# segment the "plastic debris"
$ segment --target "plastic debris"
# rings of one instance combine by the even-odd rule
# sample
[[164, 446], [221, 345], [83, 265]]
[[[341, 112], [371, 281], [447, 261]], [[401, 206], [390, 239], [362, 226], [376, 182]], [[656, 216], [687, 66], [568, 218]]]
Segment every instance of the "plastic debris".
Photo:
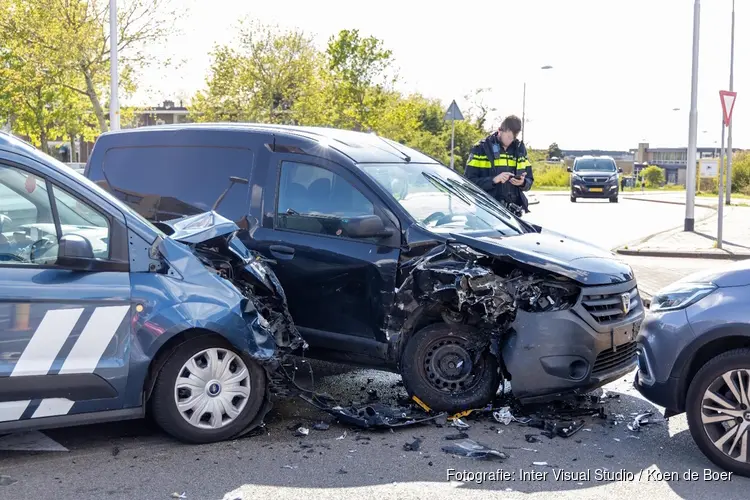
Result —
[[569, 423], [569, 425], [562, 427], [558, 430], [558, 435], [564, 438], [568, 438], [576, 433], [582, 429], [584, 424], [583, 421], [575, 422], [576, 421]]
[[349, 472], [342, 468], [341, 468], [336, 472], [339, 474], [346, 474]]
[[419, 438], [415, 438], [413, 442], [403, 444], [403, 449], [406, 451], [418, 451], [422, 440]]
[[649, 411], [636, 415], [632, 423], [628, 424], [628, 429], [633, 432], [640, 431], [640, 427], [647, 424], [651, 423], [649, 419], [653, 414], [653, 412]]
[[463, 439], [444, 446], [441, 448], [445, 453], [483, 460], [503, 460], [508, 458], [508, 454], [493, 449], [469, 439]]
[[10, 476], [4, 475], [0, 475], [0, 486], [8, 486], [17, 482], [18, 480], [15, 479]]
[[513, 420], [514, 422], [514, 417], [510, 411], [510, 407], [503, 407], [498, 410], [493, 412], [493, 416], [496, 421], [505, 425], [509, 425]]
[[459, 418], [456, 418], [452, 421], [451, 426], [460, 429], [469, 429], [470, 425], [466, 423], [466, 422]]
[[285, 465], [281, 467], [284, 469], [296, 469], [299, 467], [295, 465]]
[[179, 493], [175, 492], [171, 494], [171, 498], [178, 499], [185, 499], [187, 498], [186, 493], [187, 492]]
[[535, 435], [531, 434], [526, 434], [525, 437], [526, 442], [531, 443], [537, 443], [540, 441], [539, 440]]
[[345, 408], [341, 406], [331, 406], [318, 397], [312, 397], [302, 394], [301, 398], [313, 406], [334, 416], [342, 423], [366, 429], [377, 428], [396, 428], [433, 421], [447, 415], [443, 413], [427, 416], [422, 412], [415, 412], [411, 407], [391, 406], [380, 403], [369, 404], [363, 407], [353, 407]]
[[308, 428], [304, 427], [300, 426], [302, 427], [297, 428], [295, 432], [295, 436], [298, 437], [303, 437], [309, 435], [310, 430]]
[[446, 440], [459, 440], [468, 438], [469, 436], [466, 432], [461, 432], [459, 433], [446, 436], [445, 437]]
[[537, 466], [541, 466], [545, 467], [550, 465], [546, 462], [532, 462], [532, 465]]
[[330, 427], [331, 426], [327, 423], [322, 421], [315, 424], [314, 423], [313, 429], [316, 430], [321, 431], [325, 431], [329, 429]]
[[337, 440], [341, 440], [345, 439], [347, 435], [347, 431], [343, 431], [345, 432], [340, 436], [335, 439]]

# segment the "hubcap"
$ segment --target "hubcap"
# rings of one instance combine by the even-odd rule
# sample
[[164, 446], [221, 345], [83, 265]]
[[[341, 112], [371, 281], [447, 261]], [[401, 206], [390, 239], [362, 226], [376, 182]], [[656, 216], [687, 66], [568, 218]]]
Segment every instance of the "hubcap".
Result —
[[716, 448], [729, 457], [743, 463], [748, 462], [748, 445], [750, 430], [750, 378], [750, 370], [745, 369], [727, 371], [722, 376], [715, 379], [705, 392], [702, 399], [701, 417], [705, 432]]
[[477, 380], [477, 374], [481, 372], [481, 361], [473, 362], [471, 354], [464, 344], [465, 340], [457, 338], [442, 338], [429, 345], [423, 362], [424, 374], [431, 385], [442, 391], [454, 393], [469, 390]]
[[198, 353], [184, 364], [178, 375], [175, 386], [175, 402], [182, 417], [193, 426], [204, 429], [215, 429], [227, 425], [240, 415], [248, 401], [251, 389], [249, 372], [242, 359], [230, 350], [218, 348], [211, 348]]

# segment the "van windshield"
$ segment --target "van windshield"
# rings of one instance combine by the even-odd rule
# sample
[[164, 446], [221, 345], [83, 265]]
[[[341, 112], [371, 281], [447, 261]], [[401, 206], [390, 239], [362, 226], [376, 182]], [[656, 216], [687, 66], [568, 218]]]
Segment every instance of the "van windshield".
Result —
[[611, 172], [616, 172], [616, 166], [614, 161], [610, 159], [598, 158], [587, 158], [585, 159], [578, 159], [575, 163], [574, 171], [588, 171]]
[[419, 224], [436, 233], [499, 233], [508, 236], [517, 235], [524, 232], [518, 220], [481, 189], [447, 167], [437, 164], [360, 164], [359, 167], [395, 198], [401, 205]]

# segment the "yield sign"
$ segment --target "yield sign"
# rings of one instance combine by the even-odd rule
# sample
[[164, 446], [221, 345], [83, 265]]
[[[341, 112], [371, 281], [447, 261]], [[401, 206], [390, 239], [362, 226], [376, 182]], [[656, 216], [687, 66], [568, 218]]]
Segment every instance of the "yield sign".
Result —
[[464, 120], [464, 118], [454, 99], [451, 104], [447, 110], [445, 115], [444, 120], [460, 120], [458, 121]]
[[736, 92], [724, 91], [719, 91], [722, 106], [724, 122], [725, 126], [729, 126], [737, 94]]

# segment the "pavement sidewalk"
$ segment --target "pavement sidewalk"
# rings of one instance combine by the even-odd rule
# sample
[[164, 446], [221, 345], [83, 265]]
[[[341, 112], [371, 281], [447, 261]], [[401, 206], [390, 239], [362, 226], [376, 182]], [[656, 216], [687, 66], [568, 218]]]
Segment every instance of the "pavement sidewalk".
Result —
[[729, 259], [737, 260], [750, 258], [750, 208], [741, 206], [729, 206], [724, 209], [723, 240], [722, 250], [717, 247], [718, 214], [716, 213], [701, 221], [696, 221], [695, 232], [686, 232], [679, 228], [653, 235], [641, 241], [618, 248], [616, 252], [623, 255], [666, 257]]

